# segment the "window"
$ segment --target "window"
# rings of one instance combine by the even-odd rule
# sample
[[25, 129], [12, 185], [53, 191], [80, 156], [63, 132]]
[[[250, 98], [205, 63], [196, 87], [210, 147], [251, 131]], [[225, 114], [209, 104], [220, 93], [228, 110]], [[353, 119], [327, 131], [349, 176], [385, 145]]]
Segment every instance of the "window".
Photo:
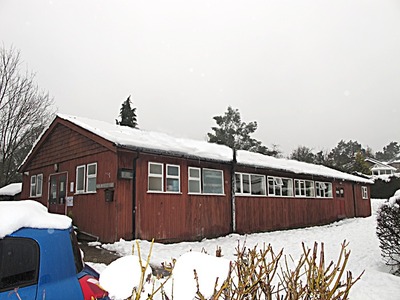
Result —
[[298, 197], [315, 197], [314, 182], [309, 180], [303, 180], [295, 179], [295, 196]]
[[83, 166], [78, 166], [76, 169], [76, 193], [83, 193], [85, 190], [85, 165], [81, 165]]
[[35, 175], [31, 176], [30, 191], [30, 197], [40, 197], [42, 194], [43, 175], [44, 174], [37, 174], [39, 175]]
[[165, 167], [163, 163], [149, 162], [148, 165], [148, 192], [160, 192], [179, 193], [181, 192], [180, 175], [180, 166], [178, 165], [166, 164]]
[[368, 199], [368, 190], [366, 186], [362, 186], [361, 189], [362, 195], [362, 199]]
[[202, 176], [203, 182], [203, 193], [208, 194], [224, 194], [223, 177], [223, 172], [220, 170], [207, 169], [203, 169], [203, 178]]
[[316, 196], [319, 198], [332, 198], [332, 183], [326, 182], [315, 182], [316, 188]]
[[251, 174], [250, 179], [251, 177], [251, 194], [254, 195], [266, 195], [266, 188], [265, 177], [266, 176], [262, 175]]
[[167, 165], [166, 168], [167, 171], [166, 178], [167, 185], [166, 188], [168, 192], [180, 192], [180, 166], [178, 165]]
[[77, 166], [76, 171], [76, 193], [89, 193], [96, 192], [97, 170], [97, 163], [89, 163], [91, 164]]
[[81, 251], [79, 246], [78, 243], [76, 234], [74, 230], [71, 230], [70, 233], [70, 238], [73, 252], [74, 256], [75, 267], [76, 271], [77, 274], [81, 272], [83, 270], [84, 266], [84, 262], [81, 255]]
[[245, 195], [249, 195], [251, 194], [250, 189], [250, 174], [236, 173], [235, 176], [235, 180], [236, 188], [235, 193]]
[[148, 191], [157, 192], [163, 192], [163, 164], [161, 163], [157, 163], [149, 162], [148, 169]]
[[224, 185], [223, 172], [222, 170], [208, 169], [203, 169], [195, 167], [188, 167], [188, 194], [224, 194]]
[[336, 187], [336, 197], [339, 198], [344, 198], [344, 188], [342, 187]]
[[201, 169], [199, 168], [189, 167], [188, 170], [188, 192], [194, 194], [200, 194], [201, 192]]
[[236, 194], [245, 195], [266, 195], [265, 180], [265, 175], [251, 174], [239, 173], [235, 173], [235, 178], [236, 188], [235, 192]]
[[97, 163], [92, 163], [87, 165], [87, 178], [86, 191], [89, 192], [96, 192], [96, 186], [97, 168]]
[[268, 195], [271, 196], [284, 196], [289, 197], [293, 196], [293, 183], [292, 179], [278, 177], [268, 176]]
[[0, 264], [1, 268], [0, 275], [0, 292], [14, 289], [36, 284], [38, 279], [39, 257], [39, 246], [34, 240], [26, 238], [7, 237], [0, 240]]

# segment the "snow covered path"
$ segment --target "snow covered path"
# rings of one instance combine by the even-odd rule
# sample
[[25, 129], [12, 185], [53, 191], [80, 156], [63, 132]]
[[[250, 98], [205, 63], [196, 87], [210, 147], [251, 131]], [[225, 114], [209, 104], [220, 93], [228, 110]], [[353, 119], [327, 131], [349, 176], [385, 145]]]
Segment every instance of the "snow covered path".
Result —
[[[303, 242], [311, 249], [314, 242], [325, 243], [325, 261], [338, 260], [341, 244], [345, 239], [349, 244], [348, 249], [351, 253], [347, 270], [351, 271], [354, 277], [358, 276], [365, 269], [365, 273], [360, 281], [356, 283], [350, 294], [350, 299], [357, 300], [367, 300], [371, 299], [393, 300], [400, 299], [400, 278], [389, 274], [390, 270], [381, 259], [379, 243], [375, 233], [376, 221], [376, 211], [382, 202], [381, 200], [372, 200], [373, 216], [366, 218], [357, 218], [345, 220], [328, 225], [301, 229], [252, 234], [246, 236], [234, 234], [228, 236], [210, 240], [204, 240], [200, 242], [186, 242], [166, 245], [154, 243], [151, 264], [159, 264], [163, 262], [170, 262], [172, 258], [179, 258], [182, 254], [192, 251], [205, 251], [214, 256], [217, 247], [221, 247], [223, 258], [234, 261], [235, 248], [239, 243], [250, 248], [256, 245], [260, 247], [264, 244], [271, 244], [276, 253], [283, 248], [285, 254], [290, 255], [297, 261], [302, 253], [301, 243]], [[102, 245], [104, 248], [115, 251], [124, 256], [132, 254], [132, 247], [134, 241], [121, 241], [115, 243]], [[151, 244], [146, 241], [140, 241], [142, 256], [147, 256]], [[106, 265], [92, 265], [101, 272]]]

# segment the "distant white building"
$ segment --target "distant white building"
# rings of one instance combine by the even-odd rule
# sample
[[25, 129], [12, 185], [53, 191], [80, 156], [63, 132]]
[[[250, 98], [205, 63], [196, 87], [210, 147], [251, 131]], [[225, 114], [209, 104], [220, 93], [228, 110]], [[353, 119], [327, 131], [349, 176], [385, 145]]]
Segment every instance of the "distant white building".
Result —
[[373, 178], [378, 178], [387, 179], [387, 178], [398, 174], [399, 171], [393, 166], [388, 163], [379, 161], [373, 158], [366, 158], [365, 161], [369, 164], [371, 172]]

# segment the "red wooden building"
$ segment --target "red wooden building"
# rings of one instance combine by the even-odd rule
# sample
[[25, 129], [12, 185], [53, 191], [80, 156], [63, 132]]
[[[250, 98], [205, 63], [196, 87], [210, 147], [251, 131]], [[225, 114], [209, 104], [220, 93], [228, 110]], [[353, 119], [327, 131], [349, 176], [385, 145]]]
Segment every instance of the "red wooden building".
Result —
[[166, 242], [201, 239], [225, 235], [234, 232], [243, 233], [309, 226], [328, 223], [345, 217], [370, 216], [369, 180], [333, 170], [325, 167], [302, 163], [241, 151], [234, 155], [232, 150], [227, 147], [206, 142], [175, 138], [164, 134], [144, 131], [82, 118], [58, 115], [45, 131], [19, 169], [24, 174], [21, 199], [35, 199], [48, 207], [49, 211], [70, 215], [78, 229], [98, 237], [106, 243], [121, 239], [153, 239]]

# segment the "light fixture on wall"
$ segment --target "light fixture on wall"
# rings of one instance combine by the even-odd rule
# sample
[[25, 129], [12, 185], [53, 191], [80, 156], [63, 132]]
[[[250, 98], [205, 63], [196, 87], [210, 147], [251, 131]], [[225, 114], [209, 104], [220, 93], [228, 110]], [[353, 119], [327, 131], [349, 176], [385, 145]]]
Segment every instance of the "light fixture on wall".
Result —
[[57, 172], [58, 172], [59, 168], [59, 164], [57, 163], [55, 163], [54, 166], [54, 171]]

